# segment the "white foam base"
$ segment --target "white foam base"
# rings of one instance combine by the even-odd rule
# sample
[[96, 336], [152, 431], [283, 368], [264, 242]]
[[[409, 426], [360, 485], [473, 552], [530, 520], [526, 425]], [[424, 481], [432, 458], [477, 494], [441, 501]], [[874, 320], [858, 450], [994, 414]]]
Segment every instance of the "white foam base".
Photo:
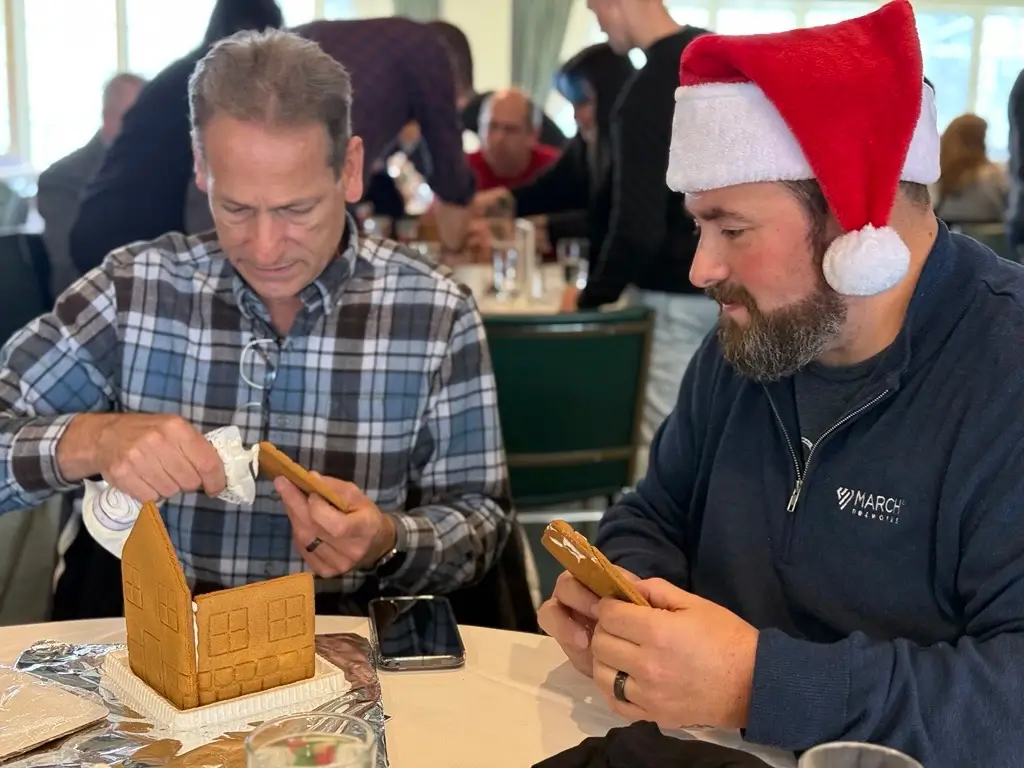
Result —
[[261, 692], [243, 695], [230, 700], [197, 707], [189, 710], [179, 710], [133, 673], [130, 667], [127, 650], [107, 653], [101, 669], [101, 684], [113, 692], [121, 703], [161, 726], [171, 730], [171, 735], [189, 734], [213, 737], [229, 731], [248, 730], [252, 723], [299, 712], [307, 712], [347, 692], [351, 686], [341, 670], [318, 655], [315, 660], [315, 672], [312, 678]]

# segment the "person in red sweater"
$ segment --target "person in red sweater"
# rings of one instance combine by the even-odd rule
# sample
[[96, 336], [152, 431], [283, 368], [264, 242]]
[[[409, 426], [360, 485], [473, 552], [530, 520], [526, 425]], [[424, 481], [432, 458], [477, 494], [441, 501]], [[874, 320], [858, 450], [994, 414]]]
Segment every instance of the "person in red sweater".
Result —
[[543, 114], [522, 90], [512, 88], [496, 92], [487, 98], [481, 107], [480, 124], [481, 150], [468, 154], [467, 159], [477, 179], [477, 190], [482, 191], [499, 187], [515, 187], [531, 180], [558, 157], [560, 150], [540, 143], [539, 138]]

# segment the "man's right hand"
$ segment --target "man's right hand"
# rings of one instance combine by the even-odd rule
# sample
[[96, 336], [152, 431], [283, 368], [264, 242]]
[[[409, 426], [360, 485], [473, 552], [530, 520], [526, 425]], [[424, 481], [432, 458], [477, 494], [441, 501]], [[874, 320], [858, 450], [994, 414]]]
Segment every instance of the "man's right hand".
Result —
[[214, 447], [190, 424], [179, 416], [140, 414], [84, 414], [75, 416], [57, 445], [57, 461], [64, 478], [73, 481], [99, 474], [110, 484], [138, 501], [154, 501], [201, 489], [213, 497], [225, 489], [226, 481], [223, 464]]
[[557, 641], [575, 668], [587, 676], [593, 676], [593, 662], [590, 645], [596, 623], [596, 614], [599, 597], [586, 588], [568, 572], [563, 572], [558, 578], [551, 598], [539, 607], [538, 622], [542, 630]]

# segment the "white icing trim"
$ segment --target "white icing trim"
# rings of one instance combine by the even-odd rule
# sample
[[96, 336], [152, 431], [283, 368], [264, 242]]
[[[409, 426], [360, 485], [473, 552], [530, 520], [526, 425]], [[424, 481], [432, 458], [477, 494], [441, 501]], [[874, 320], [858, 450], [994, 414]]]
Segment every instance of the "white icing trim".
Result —
[[556, 538], [552, 537], [550, 540], [556, 545], [566, 550], [580, 562], [587, 558], [570, 542], [564, 538]]
[[[797, 141], [778, 111], [757, 85], [750, 83], [733, 83], [682, 87], [677, 89], [667, 181], [669, 188], [679, 192], [696, 192], [752, 182], [811, 179], [815, 176]], [[905, 181], [930, 184], [939, 178], [939, 139], [934, 91], [922, 84], [922, 108], [901, 177]]]

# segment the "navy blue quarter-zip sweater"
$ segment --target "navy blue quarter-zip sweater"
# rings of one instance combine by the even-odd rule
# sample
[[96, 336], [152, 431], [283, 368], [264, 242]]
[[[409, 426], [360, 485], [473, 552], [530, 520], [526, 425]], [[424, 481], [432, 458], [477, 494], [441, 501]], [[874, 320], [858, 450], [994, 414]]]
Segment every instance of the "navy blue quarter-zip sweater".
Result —
[[746, 739], [795, 751], [840, 738], [888, 744], [917, 758], [927, 767], [1024, 765], [1024, 270], [941, 225], [899, 336], [882, 357], [862, 399], [811, 448], [805, 465], [800, 448], [792, 380], [763, 385], [741, 377], [724, 359], [712, 334], [687, 369], [676, 408], [654, 439], [647, 478], [604, 517], [596, 543], [613, 562], [644, 577], [661, 577], [727, 607], [761, 630]]

